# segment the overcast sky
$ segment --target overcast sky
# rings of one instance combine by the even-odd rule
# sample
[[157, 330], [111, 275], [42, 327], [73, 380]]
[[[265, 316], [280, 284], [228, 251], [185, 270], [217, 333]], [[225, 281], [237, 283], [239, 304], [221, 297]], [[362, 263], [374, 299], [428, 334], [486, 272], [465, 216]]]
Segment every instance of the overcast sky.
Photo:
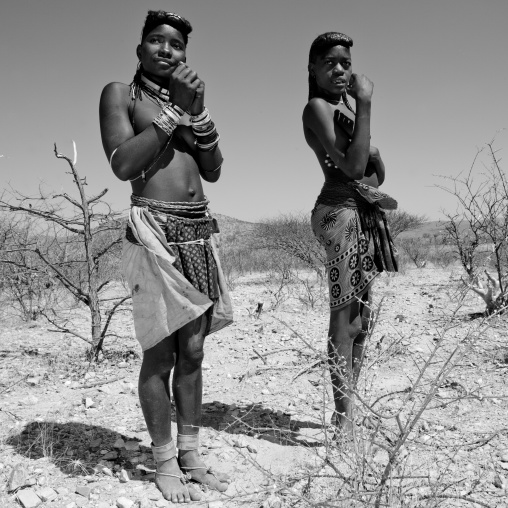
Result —
[[[88, 179], [90, 195], [108, 186], [108, 198], [116, 210], [129, 206], [130, 185], [113, 177], [101, 145], [97, 107], [102, 87], [112, 81], [131, 82], [137, 62], [135, 50], [147, 9], [163, 9], [185, 15], [194, 27], [187, 51], [188, 63], [207, 82], [206, 102], [221, 135], [221, 148], [225, 157], [222, 176], [217, 184], [204, 184], [213, 211], [252, 221], [292, 211], [310, 212], [324, 179], [314, 154], [305, 144], [300, 117], [307, 98], [307, 59], [311, 40], [324, 31], [342, 31], [353, 38], [353, 71], [368, 75], [375, 83], [372, 113], [372, 144], [379, 148], [388, 170], [383, 189], [399, 201], [400, 208], [436, 219], [443, 218], [439, 210], [452, 207], [449, 196], [435, 188], [440, 175], [454, 175], [471, 164], [477, 149], [508, 125], [507, 0], [249, 0], [186, 0], [141, 2], [133, 0], [2, 0], [0, 23], [0, 61], [2, 65], [0, 92], [0, 184], [33, 193], [42, 182], [48, 189], [73, 191], [64, 162], [53, 158], [53, 142], [62, 152], [72, 153], [72, 138], [78, 145], [78, 170]], [[498, 133], [497, 147], [508, 151], [508, 133]]]

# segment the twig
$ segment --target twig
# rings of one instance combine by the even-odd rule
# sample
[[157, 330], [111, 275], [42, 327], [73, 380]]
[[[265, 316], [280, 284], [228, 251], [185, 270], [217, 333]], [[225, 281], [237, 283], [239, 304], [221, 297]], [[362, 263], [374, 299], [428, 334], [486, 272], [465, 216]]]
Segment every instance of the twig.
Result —
[[94, 383], [91, 383], [86, 385], [80, 386], [73, 388], [74, 389], [86, 389], [101, 385], [113, 383], [117, 381], [121, 380], [125, 378], [125, 376], [120, 376], [115, 378], [103, 381], [99, 381]]

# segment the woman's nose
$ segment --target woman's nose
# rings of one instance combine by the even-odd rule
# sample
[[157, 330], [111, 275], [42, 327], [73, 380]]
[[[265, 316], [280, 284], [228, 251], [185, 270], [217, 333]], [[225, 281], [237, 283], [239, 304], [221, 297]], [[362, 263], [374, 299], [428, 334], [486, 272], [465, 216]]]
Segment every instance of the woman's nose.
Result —
[[164, 43], [162, 43], [159, 49], [159, 53], [162, 54], [171, 56], [171, 46], [168, 41]]
[[333, 72], [333, 74], [338, 75], [342, 75], [344, 74], [344, 70], [342, 66], [339, 64], [338, 64], [334, 67]]

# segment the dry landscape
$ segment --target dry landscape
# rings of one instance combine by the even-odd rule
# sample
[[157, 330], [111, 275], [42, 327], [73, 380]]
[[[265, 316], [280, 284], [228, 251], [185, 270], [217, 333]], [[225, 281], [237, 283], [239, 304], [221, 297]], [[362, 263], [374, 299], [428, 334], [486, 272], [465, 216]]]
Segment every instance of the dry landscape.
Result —
[[[330, 386], [324, 360], [328, 312], [325, 292], [315, 275], [301, 271], [280, 290], [272, 273], [251, 273], [231, 281], [236, 323], [207, 339], [204, 373], [203, 453], [209, 464], [230, 474], [234, 480], [225, 495], [207, 491], [202, 506], [216, 507], [349, 506], [476, 506], [507, 507], [508, 439], [506, 411], [508, 355], [505, 317], [481, 318], [484, 304], [477, 296], [463, 291], [459, 266], [410, 268], [408, 264], [401, 274], [380, 276], [375, 284], [374, 305], [377, 315], [357, 392], [355, 444], [334, 441], [328, 425], [332, 407]], [[129, 311], [117, 314], [98, 364], [84, 361], [87, 345], [79, 339], [57, 333], [43, 320], [23, 322], [4, 309], [2, 323], [1, 370], [0, 505], [55, 508], [168, 507], [154, 485], [150, 443], [137, 398], [137, 376], [140, 365], [140, 350], [135, 340]], [[87, 334], [90, 316], [77, 305], [70, 316], [75, 327]], [[313, 300], [301, 280], [306, 278], [313, 283]]]

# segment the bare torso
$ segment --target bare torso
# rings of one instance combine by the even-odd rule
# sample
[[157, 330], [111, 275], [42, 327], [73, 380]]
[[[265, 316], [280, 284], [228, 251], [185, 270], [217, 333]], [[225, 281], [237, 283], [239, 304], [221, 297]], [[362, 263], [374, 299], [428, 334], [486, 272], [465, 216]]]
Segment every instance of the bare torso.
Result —
[[[335, 145], [337, 149], [345, 154], [349, 146], [354, 127], [355, 115], [342, 103], [334, 105], [330, 103], [330, 107], [334, 110], [334, 117]], [[326, 181], [334, 181], [338, 180], [345, 181], [352, 181], [341, 169], [333, 165], [330, 167], [327, 163], [327, 153], [318, 138], [310, 128], [304, 126], [304, 133], [307, 143], [315, 153], [317, 157]], [[378, 188], [379, 184], [375, 168], [369, 163], [366, 168], [364, 176], [359, 182]]]
[[[164, 201], [184, 202], [191, 201], [200, 201], [204, 199], [204, 195], [194, 145], [194, 138], [189, 123], [189, 116], [185, 115], [181, 124], [176, 129], [169, 143], [158, 157], [145, 170], [145, 182], [141, 176], [131, 181], [133, 193], [143, 197]], [[129, 109], [129, 116], [132, 120], [134, 134], [137, 135], [146, 129], [160, 112], [160, 107], [152, 102], [145, 96], [140, 100], [133, 101], [129, 95], [129, 87], [125, 84], [126, 104]]]

